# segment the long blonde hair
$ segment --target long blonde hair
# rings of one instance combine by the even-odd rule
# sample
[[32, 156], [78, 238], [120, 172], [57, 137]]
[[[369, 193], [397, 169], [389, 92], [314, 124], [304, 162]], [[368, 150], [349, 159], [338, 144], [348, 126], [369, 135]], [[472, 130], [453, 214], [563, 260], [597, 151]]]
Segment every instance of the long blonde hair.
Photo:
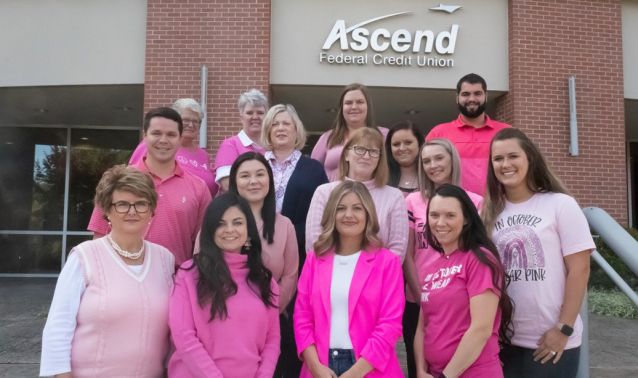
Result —
[[435, 184], [427, 175], [423, 167], [422, 154], [426, 147], [431, 146], [440, 146], [449, 154], [451, 162], [451, 177], [449, 183], [457, 186], [461, 186], [460, 184], [461, 167], [460, 158], [458, 152], [452, 143], [448, 139], [442, 138], [438, 138], [425, 142], [422, 146], [419, 152], [418, 159], [418, 172], [419, 188], [423, 199], [426, 203], [433, 194], [435, 190]]
[[504, 208], [506, 199], [504, 186], [499, 182], [495, 175], [492, 160], [492, 151], [494, 142], [508, 140], [512, 139], [516, 140], [526, 156], [528, 163], [528, 168], [526, 180], [529, 190], [535, 193], [551, 192], [569, 194], [568, 191], [561, 181], [554, 173], [547, 163], [537, 146], [520, 130], [513, 128], [506, 128], [498, 132], [491, 141], [488, 161], [487, 184], [487, 188], [483, 203], [482, 214], [483, 221], [489, 234], [492, 233], [496, 220]]
[[337, 208], [344, 196], [350, 193], [356, 194], [359, 198], [366, 212], [366, 223], [361, 248], [363, 251], [369, 247], [380, 247], [382, 244], [378, 237], [379, 225], [375, 206], [371, 196], [364, 184], [356, 181], [348, 180], [336, 186], [332, 191], [326, 204], [321, 221], [321, 227], [322, 231], [317, 240], [313, 245], [314, 251], [318, 256], [334, 248], [339, 248], [339, 235], [336, 226], [336, 216]]
[[340, 157], [339, 168], [339, 179], [344, 180], [348, 176], [349, 170], [349, 164], [346, 160], [346, 155], [351, 147], [355, 145], [367, 144], [376, 146], [380, 150], [380, 154], [377, 166], [373, 173], [373, 177], [375, 182], [375, 186], [382, 187], [386, 185], [389, 175], [386, 153], [384, 146], [384, 137], [377, 128], [361, 128], [353, 132], [352, 133], [349, 140], [344, 147]]

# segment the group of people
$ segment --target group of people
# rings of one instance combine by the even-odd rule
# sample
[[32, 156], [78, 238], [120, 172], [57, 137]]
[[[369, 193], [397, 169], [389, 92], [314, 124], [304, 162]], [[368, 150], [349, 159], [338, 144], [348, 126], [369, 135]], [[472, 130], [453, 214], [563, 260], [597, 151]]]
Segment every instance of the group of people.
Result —
[[292, 105], [269, 106], [266, 97], [256, 89], [242, 94], [238, 102], [242, 131], [221, 143], [214, 164], [194, 143], [204, 111], [193, 99], [179, 99], [171, 108], [151, 109], [144, 118], [144, 138], [128, 164], [106, 170], [96, 189], [95, 208], [89, 227], [96, 237], [73, 248], [59, 277], [43, 335], [41, 376], [240, 377], [403, 377], [395, 344], [404, 336], [409, 377], [574, 377], [577, 371], [582, 328], [578, 314], [589, 276], [589, 256], [594, 245], [581, 209], [549, 167], [536, 145], [521, 131], [486, 116], [487, 86], [482, 77], [469, 73], [457, 83], [458, 119], [435, 127], [425, 137], [409, 120], [385, 129], [374, 124], [371, 98], [363, 85], [353, 84], [344, 88], [333, 128], [322, 135], [308, 158], [301, 153], [307, 135], [299, 116]]

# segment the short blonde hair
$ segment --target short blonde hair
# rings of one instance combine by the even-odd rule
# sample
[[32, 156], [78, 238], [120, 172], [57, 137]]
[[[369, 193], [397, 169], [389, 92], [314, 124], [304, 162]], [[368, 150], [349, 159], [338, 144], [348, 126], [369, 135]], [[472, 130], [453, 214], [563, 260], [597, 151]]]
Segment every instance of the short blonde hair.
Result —
[[369, 145], [371, 144], [376, 146], [380, 150], [380, 154], [377, 166], [373, 173], [374, 182], [377, 187], [382, 187], [386, 185], [389, 175], [386, 153], [384, 146], [384, 137], [378, 129], [369, 127], [363, 127], [351, 133], [349, 141], [345, 144], [340, 158], [339, 167], [339, 176], [340, 180], [344, 180], [348, 176], [349, 164], [346, 160], [346, 155], [352, 146], [364, 144]]
[[271, 107], [266, 114], [262, 123], [261, 140], [263, 146], [268, 150], [273, 150], [272, 141], [269, 134], [271, 130], [274, 119], [277, 115], [283, 112], [287, 112], [290, 116], [296, 129], [297, 135], [295, 142], [295, 149], [300, 150], [304, 148], [307, 138], [307, 134], [303, 124], [294, 107], [289, 104], [278, 104]]
[[356, 181], [348, 180], [341, 183], [334, 188], [331, 193], [324, 209], [321, 221], [321, 233], [313, 246], [315, 254], [320, 255], [328, 251], [333, 248], [338, 248], [339, 239], [336, 227], [336, 214], [338, 206], [344, 196], [350, 193], [356, 194], [359, 198], [366, 212], [366, 223], [361, 248], [363, 251], [369, 247], [380, 247], [382, 244], [378, 237], [379, 225], [375, 206], [371, 196], [365, 185]]
[[96, 193], [94, 199], [95, 206], [101, 208], [106, 219], [106, 214], [111, 206], [113, 194], [116, 190], [128, 192], [148, 200], [150, 205], [151, 213], [154, 213], [157, 205], [157, 195], [152, 178], [148, 175], [132, 167], [124, 165], [115, 165], [104, 172], [96, 188]]

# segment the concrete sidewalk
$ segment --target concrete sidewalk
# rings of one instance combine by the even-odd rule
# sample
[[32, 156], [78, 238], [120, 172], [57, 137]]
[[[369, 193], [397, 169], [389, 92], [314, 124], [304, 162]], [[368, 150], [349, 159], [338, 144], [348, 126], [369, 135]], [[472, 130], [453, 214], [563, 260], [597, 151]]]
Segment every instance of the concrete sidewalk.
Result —
[[[39, 367], [41, 334], [47, 315], [55, 284], [55, 279], [21, 278], [0, 278], [0, 378], [17, 377], [38, 377]], [[590, 377], [595, 378], [617, 378], [638, 377], [638, 320], [631, 320], [606, 317], [590, 314]]]

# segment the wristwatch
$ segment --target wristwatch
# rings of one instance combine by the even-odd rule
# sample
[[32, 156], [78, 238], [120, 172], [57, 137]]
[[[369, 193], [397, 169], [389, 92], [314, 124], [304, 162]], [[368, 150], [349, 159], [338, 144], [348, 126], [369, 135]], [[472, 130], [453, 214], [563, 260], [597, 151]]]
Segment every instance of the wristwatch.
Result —
[[574, 331], [573, 327], [563, 323], [559, 323], [558, 322], [557, 327], [561, 333], [567, 336], [571, 336], [572, 335]]

